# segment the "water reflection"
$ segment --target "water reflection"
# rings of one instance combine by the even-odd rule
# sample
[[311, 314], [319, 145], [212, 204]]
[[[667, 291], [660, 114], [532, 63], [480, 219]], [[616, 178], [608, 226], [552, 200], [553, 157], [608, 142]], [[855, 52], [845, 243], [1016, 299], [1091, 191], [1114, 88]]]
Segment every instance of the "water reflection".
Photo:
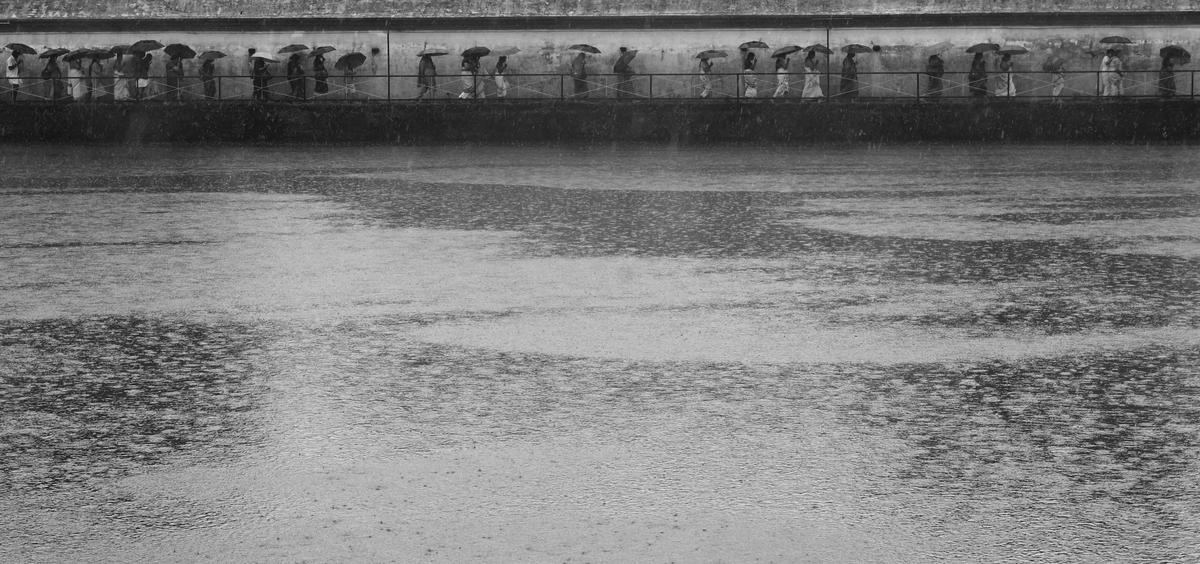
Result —
[[97, 477], [115, 478], [132, 469], [180, 452], [202, 450], [212, 454], [247, 438], [242, 416], [257, 404], [262, 374], [256, 374], [250, 355], [261, 340], [256, 328], [236, 324], [217, 326], [184, 321], [130, 316], [0, 322], [0, 366], [7, 375], [0, 383], [0, 469], [5, 489], [46, 488]]

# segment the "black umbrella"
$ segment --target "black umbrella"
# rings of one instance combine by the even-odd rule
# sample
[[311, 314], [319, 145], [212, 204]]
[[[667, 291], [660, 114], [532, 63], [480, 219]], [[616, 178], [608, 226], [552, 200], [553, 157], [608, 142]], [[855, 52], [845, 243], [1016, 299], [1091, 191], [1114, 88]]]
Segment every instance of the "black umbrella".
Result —
[[127, 54], [130, 50], [130, 45], [115, 45], [108, 51], [115, 55], [122, 55]]
[[843, 52], [856, 54], [873, 52], [871, 48], [860, 44], [852, 44], [845, 46], [841, 49]]
[[63, 61], [70, 62], [91, 56], [91, 50], [88, 48], [79, 48], [69, 52], [63, 56]]
[[979, 53], [999, 50], [999, 45], [994, 43], [979, 43], [972, 46], [966, 49], [966, 53]]
[[1028, 50], [1022, 47], [1018, 46], [1013, 46], [1009, 47], [1006, 47], [997, 51], [998, 54], [1005, 55], [1014, 55], [1027, 54]]
[[190, 59], [196, 57], [196, 52], [191, 48], [182, 44], [171, 44], [164, 47], [164, 52], [170, 57], [178, 57], [184, 59]]
[[465, 58], [480, 57], [487, 56], [491, 51], [488, 47], [476, 46], [467, 49], [462, 52], [461, 56]]
[[772, 53], [771, 57], [774, 58], [785, 57], [794, 53], [801, 51], [803, 49], [797, 45], [789, 45], [777, 49]]
[[58, 57], [69, 53], [70, 51], [68, 49], [60, 48], [54, 48], [43, 52], [38, 57], [46, 59], [53, 57]]
[[281, 54], [285, 54], [303, 51], [310, 49], [306, 45], [300, 44], [292, 44], [279, 49], [277, 53]]
[[769, 47], [765, 42], [755, 40], [742, 43], [739, 47], [740, 50], [757, 49], [768, 49]]
[[331, 46], [319, 46], [314, 49], [310, 52], [310, 56], [316, 56], [331, 52], [336, 50], [336, 48]]
[[27, 45], [21, 43], [17, 43], [9, 43], [4, 46], [15, 53], [27, 55], [36, 55], [37, 51]]
[[729, 56], [725, 51], [721, 50], [708, 50], [698, 53], [694, 58], [703, 59], [712, 59], [725, 58]]
[[366, 60], [366, 56], [361, 53], [355, 52], [343, 56], [338, 59], [335, 64], [335, 69], [346, 71], [352, 70], [364, 64]]
[[569, 47], [568, 46], [568, 50], [579, 51], [592, 54], [599, 54], [602, 52], [597, 48], [587, 44], [576, 44]]
[[198, 58], [202, 60], [217, 59], [223, 58], [227, 55], [220, 51], [213, 50], [209, 50], [201, 53]]
[[816, 51], [817, 53], [829, 55], [833, 53], [829, 48], [821, 44], [815, 44], [809, 46], [804, 49], [807, 51]]
[[623, 53], [622, 53], [618, 59], [617, 63], [623, 63], [628, 64], [635, 58], [639, 51], [635, 49], [628, 49]]
[[1160, 57], [1166, 58], [1168, 57], [1178, 59], [1182, 65], [1190, 62], [1190, 52], [1180, 46], [1172, 45], [1160, 49]]
[[130, 46], [129, 50], [144, 53], [155, 50], [162, 49], [165, 45], [155, 40], [141, 40], [134, 43]]
[[1061, 72], [1065, 65], [1065, 61], [1062, 57], [1056, 56], [1052, 56], [1045, 61], [1042, 65], [1042, 70], [1046, 72]]
[[87, 56], [91, 58], [99, 60], [103, 60], [115, 57], [115, 54], [108, 50], [102, 49], [90, 49]]
[[1103, 44], [1131, 44], [1134, 42], [1130, 39], [1122, 36], [1109, 36], [1098, 41]]

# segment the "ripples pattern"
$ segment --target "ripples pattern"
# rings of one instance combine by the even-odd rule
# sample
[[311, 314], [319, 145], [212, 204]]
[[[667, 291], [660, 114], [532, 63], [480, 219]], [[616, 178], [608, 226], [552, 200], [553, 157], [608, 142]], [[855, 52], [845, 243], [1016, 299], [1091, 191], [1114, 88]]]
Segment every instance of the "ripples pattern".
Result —
[[101, 148], [9, 151], [0, 206], [0, 501], [12, 509], [0, 519], [0, 560], [129, 562], [162, 560], [639, 561], [1123, 561], [1190, 562], [1200, 558], [1200, 305], [1200, 170], [1185, 148], [1031, 147], [829, 148], [825, 149], [501, 148], [164, 149], [153, 155]]

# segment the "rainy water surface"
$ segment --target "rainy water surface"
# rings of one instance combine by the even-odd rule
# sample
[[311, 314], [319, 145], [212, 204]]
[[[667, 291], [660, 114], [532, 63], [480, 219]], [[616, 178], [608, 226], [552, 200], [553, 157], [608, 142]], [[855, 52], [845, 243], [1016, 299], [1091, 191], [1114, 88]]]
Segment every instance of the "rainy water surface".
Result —
[[0, 561], [477, 561], [1192, 562], [1200, 559], [1200, 164], [1191, 148], [1027, 147], [799, 148], [139, 148], [5, 147], [0, 200]]

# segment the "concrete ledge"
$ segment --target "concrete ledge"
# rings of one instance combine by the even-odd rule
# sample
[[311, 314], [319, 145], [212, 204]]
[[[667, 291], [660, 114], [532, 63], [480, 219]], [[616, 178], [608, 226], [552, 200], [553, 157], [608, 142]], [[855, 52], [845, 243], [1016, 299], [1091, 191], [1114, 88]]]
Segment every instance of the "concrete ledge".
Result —
[[807, 144], [811, 143], [1020, 142], [1188, 143], [1200, 140], [1200, 102], [1189, 100], [988, 100], [808, 102], [796, 99], [777, 102], [766, 100], [749, 102], [717, 101], [510, 101], [260, 103], [240, 102], [153, 102], [112, 104], [8, 105], [0, 113], [0, 142], [145, 143], [403, 143], [525, 143], [578, 142]]

